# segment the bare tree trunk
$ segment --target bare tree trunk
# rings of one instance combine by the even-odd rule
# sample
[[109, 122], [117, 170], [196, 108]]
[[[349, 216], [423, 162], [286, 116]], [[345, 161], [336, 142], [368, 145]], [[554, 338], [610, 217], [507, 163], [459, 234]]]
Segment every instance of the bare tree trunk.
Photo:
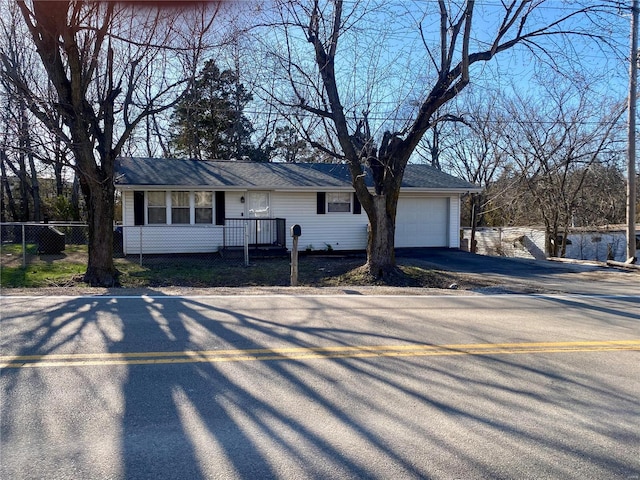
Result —
[[64, 150], [62, 141], [56, 137], [53, 149], [53, 166], [55, 178], [56, 188], [56, 196], [64, 196], [65, 192], [63, 174], [63, 169], [65, 162], [66, 158]]
[[41, 221], [43, 218], [42, 213], [40, 191], [40, 186], [35, 165], [34, 157], [31, 151], [28, 155], [29, 166], [31, 174], [30, 177], [31, 182], [30, 187], [31, 195], [33, 199], [33, 220], [37, 221]]
[[558, 242], [558, 235], [559, 231], [558, 220], [559, 219], [555, 218], [551, 221], [545, 218], [546, 232], [546, 236], [547, 252], [548, 256], [552, 257], [557, 258], [560, 250]]
[[390, 213], [386, 195], [377, 195], [373, 197], [372, 207], [372, 211], [369, 215], [370, 225], [368, 230], [367, 259], [366, 270], [375, 278], [383, 278], [395, 270], [396, 263], [395, 262], [395, 211]]
[[3, 193], [2, 196], [3, 203], [2, 214], [2, 222], [7, 221], [5, 207], [4, 203], [5, 195], [8, 203], [8, 208], [11, 213], [11, 219], [15, 222], [18, 218], [17, 208], [6, 172], [6, 163], [8, 160], [4, 150], [0, 150], [0, 166], [2, 186]]
[[[89, 169], [80, 179], [80, 184], [87, 207], [87, 222], [89, 226], [89, 258], [86, 271], [83, 280], [91, 286], [113, 286], [117, 285], [118, 273], [113, 262], [113, 223], [115, 207], [115, 188], [113, 180], [106, 174], [97, 169]], [[86, 152], [87, 155], [92, 155], [92, 152]]]
[[561, 247], [560, 251], [560, 255], [561, 259], [566, 257], [566, 253], [568, 238], [568, 232], [569, 234], [568, 226], [566, 223], [563, 232]]
[[470, 205], [471, 203], [471, 233], [469, 243], [469, 251], [472, 253], [477, 253], [476, 243], [476, 234], [478, 221], [477, 220], [477, 207], [476, 194], [471, 194]]
[[5, 204], [5, 198], [4, 193], [5, 189], [4, 178], [3, 176], [0, 185], [0, 222], [2, 222], [3, 223], [7, 221], [5, 211], [6, 213]]
[[64, 181], [62, 173], [63, 169], [63, 165], [59, 163], [55, 163], [53, 167], [54, 169], [54, 173], [56, 189], [56, 196], [64, 196], [65, 192], [64, 185]]
[[16, 169], [9, 163], [19, 180], [19, 194], [20, 200], [19, 221], [26, 222], [30, 221], [29, 195], [28, 190], [28, 184], [25, 159], [25, 155], [22, 151], [18, 153], [18, 168]]
[[88, 256], [88, 264], [83, 280], [93, 286], [113, 286], [117, 285], [118, 272], [113, 263], [113, 248], [114, 186], [113, 182], [104, 182], [99, 185], [95, 185], [90, 189], [83, 189], [87, 207], [89, 235]]
[[554, 249], [555, 241], [553, 240], [552, 233], [550, 226], [547, 225], [545, 229], [545, 252], [547, 256], [551, 257], [555, 257]]
[[25, 174], [24, 175], [25, 188], [29, 191], [33, 201], [33, 216], [32, 220], [38, 221], [42, 220], [39, 183], [35, 166], [30, 124], [27, 112], [27, 107], [23, 98], [19, 97], [18, 101], [19, 129], [20, 147], [23, 153], [26, 157], [29, 164], [30, 178], [28, 189], [27, 185], [26, 165], [24, 165]]
[[75, 173], [72, 188], [71, 198], [72, 220], [75, 221], [81, 221], [80, 210], [80, 184], [77, 173]]

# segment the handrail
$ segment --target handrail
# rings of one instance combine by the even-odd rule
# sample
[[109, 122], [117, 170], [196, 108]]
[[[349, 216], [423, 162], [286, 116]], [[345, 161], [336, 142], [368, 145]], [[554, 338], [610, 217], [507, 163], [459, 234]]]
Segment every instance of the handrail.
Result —
[[244, 235], [248, 236], [248, 244], [253, 247], [266, 246], [273, 246], [286, 247], [286, 220], [281, 218], [259, 218], [242, 217], [238, 218], [225, 218], [225, 224], [224, 247], [238, 247], [244, 245]]

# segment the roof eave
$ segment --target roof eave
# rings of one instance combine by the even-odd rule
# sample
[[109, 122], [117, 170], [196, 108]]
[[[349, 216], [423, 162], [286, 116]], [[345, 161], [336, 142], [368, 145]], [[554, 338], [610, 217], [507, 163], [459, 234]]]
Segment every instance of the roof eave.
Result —
[[401, 188], [401, 192], [410, 193], [419, 193], [442, 194], [458, 194], [475, 193], [479, 193], [483, 191], [483, 188], [477, 187], [457, 187], [441, 188], [409, 187]]
[[[201, 185], [181, 185], [177, 184], [173, 185], [137, 184], [115, 184], [116, 190], [139, 190], [139, 189], [160, 191], [165, 190], [200, 190], [204, 189], [211, 190], [230, 191], [265, 190], [279, 192], [312, 192], [333, 190], [338, 191], [353, 191], [353, 186], [343, 186], [319, 185], [299, 187], [284, 187], [262, 186], [249, 185], [245, 186], [223, 186]], [[451, 194], [481, 193], [483, 189], [479, 187], [426, 188], [425, 187], [401, 187], [401, 192], [408, 193]]]
[[[115, 184], [116, 190], [137, 190], [141, 189], [148, 190], [200, 190], [204, 189], [211, 190], [237, 191], [258, 190], [262, 191], [266, 190], [278, 192], [312, 192], [333, 190], [338, 191], [354, 191], [352, 186], [319, 185], [298, 187], [287, 187], [257, 186], [253, 185], [239, 186], [185, 185], [176, 184], [172, 185], [140, 184]], [[483, 191], [483, 188], [477, 187], [462, 187], [440, 188], [416, 187], [401, 187], [401, 192], [408, 193], [452, 194], [479, 193]]]

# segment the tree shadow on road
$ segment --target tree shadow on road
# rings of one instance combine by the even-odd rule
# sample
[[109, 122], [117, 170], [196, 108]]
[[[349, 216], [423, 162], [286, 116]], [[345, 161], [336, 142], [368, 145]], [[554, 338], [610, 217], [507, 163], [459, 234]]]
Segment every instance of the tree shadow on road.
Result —
[[[20, 464], [26, 473], [93, 478], [161, 479], [254, 478], [498, 478], [501, 474], [495, 467], [498, 456], [512, 455], [513, 472], [525, 466], [555, 478], [577, 478], [576, 464], [616, 474], [633, 472], [631, 466], [603, 448], [615, 436], [632, 441], [636, 424], [621, 429], [608, 415], [633, 414], [635, 395], [612, 395], [608, 378], [577, 371], [569, 363], [556, 371], [546, 367], [554, 361], [524, 357], [484, 356], [402, 357], [271, 359], [258, 360], [249, 352], [281, 349], [417, 343], [412, 334], [390, 336], [382, 330], [387, 313], [382, 303], [372, 308], [367, 298], [357, 297], [349, 319], [366, 312], [372, 317], [367, 323], [328, 317], [327, 299], [310, 297], [304, 300], [305, 315], [294, 322], [287, 318], [286, 298], [265, 296], [260, 307], [228, 308], [223, 300], [165, 296], [151, 290], [141, 298], [105, 297], [63, 299], [44, 309], [34, 320], [11, 314], [2, 323], [21, 331], [19, 355], [108, 353], [110, 361], [126, 354], [127, 362], [81, 365], [70, 367], [15, 369], [4, 373], [3, 442], [12, 456], [22, 447], [34, 465]], [[579, 434], [585, 421], [594, 434], [592, 451], [568, 437]], [[25, 383], [40, 384], [43, 396], [28, 399], [26, 408], [19, 395]], [[243, 358], [211, 361], [205, 352], [219, 352], [245, 350]], [[565, 415], [575, 415], [576, 428], [560, 427]], [[62, 404], [52, 403], [56, 389], [67, 389]], [[25, 435], [41, 431], [42, 443], [30, 444]], [[271, 304], [282, 317], [274, 318], [265, 307]], [[48, 416], [52, 408], [61, 412], [54, 423]], [[170, 352], [184, 362], [166, 363]], [[555, 460], [538, 454], [536, 449], [555, 455]], [[428, 322], [431, 314], [427, 311], [417, 321]], [[65, 441], [76, 444], [67, 454]], [[68, 369], [69, 377], [60, 375], [60, 369]]]

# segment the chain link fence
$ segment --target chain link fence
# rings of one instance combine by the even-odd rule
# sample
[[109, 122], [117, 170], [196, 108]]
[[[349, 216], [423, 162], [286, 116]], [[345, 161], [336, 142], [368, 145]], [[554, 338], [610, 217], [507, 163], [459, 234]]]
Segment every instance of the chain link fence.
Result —
[[249, 265], [250, 251], [246, 242], [236, 243], [229, 246], [225, 245], [222, 239], [231, 236], [242, 239], [246, 236], [246, 228], [219, 228], [195, 225], [166, 227], [166, 225], [146, 225], [144, 226], [116, 226], [114, 232], [114, 257], [125, 258], [130, 261], [135, 261], [141, 266], [151, 266], [180, 262], [184, 265], [188, 263], [196, 263], [213, 265], [219, 263]]
[[[166, 227], [163, 229], [150, 226], [114, 226], [113, 250], [116, 263], [129, 262], [152, 269], [174, 265], [186, 268], [190, 265], [249, 265], [249, 260], [267, 256], [286, 256], [286, 248], [271, 249], [264, 246], [250, 245], [249, 240], [250, 231], [246, 223], [227, 226], [215, 232], [223, 240], [217, 244], [202, 242], [201, 251], [186, 253], [162, 253], [168, 251], [178, 252], [182, 249], [180, 243], [188, 239], [205, 238], [215, 234], [213, 229], [200, 228], [196, 226], [181, 226], [180, 234], [172, 237]], [[87, 263], [88, 255], [88, 225], [79, 223], [0, 223], [1, 257], [2, 267], [22, 267], [41, 262], [47, 263], [58, 262]]]
[[85, 224], [79, 223], [44, 224], [40, 223], [0, 223], [1, 259], [3, 267], [14, 267], [18, 266], [25, 267], [29, 264], [40, 261], [44, 261], [48, 263], [65, 259], [75, 262], [86, 262], [87, 257], [88, 229]]

